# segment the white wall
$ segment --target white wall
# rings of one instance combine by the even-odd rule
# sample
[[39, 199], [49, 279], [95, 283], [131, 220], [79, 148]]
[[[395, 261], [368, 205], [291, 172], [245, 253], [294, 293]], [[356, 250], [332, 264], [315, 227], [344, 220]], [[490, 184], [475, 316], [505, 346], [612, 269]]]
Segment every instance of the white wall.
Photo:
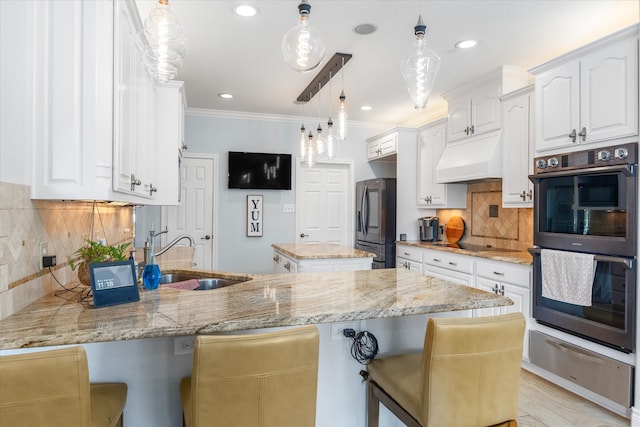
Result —
[[[297, 156], [301, 120], [304, 120], [306, 129], [317, 127], [318, 119], [280, 117], [252, 116], [202, 110], [188, 110], [185, 122], [185, 138], [189, 153], [219, 154], [218, 185], [218, 205], [216, 210], [218, 229], [218, 244], [217, 270], [253, 273], [270, 273], [272, 269], [272, 243], [294, 243], [295, 213], [283, 213], [283, 204], [295, 204], [295, 167], [292, 172], [292, 190], [249, 190], [227, 189], [227, 171], [228, 151], [287, 153]], [[369, 124], [353, 124], [349, 130], [349, 139], [342, 144], [338, 158], [354, 160], [355, 181], [378, 177], [395, 177], [395, 164], [379, 162], [369, 163], [366, 159], [366, 139], [382, 132], [384, 128]], [[264, 198], [263, 237], [246, 237], [246, 198], [247, 194], [262, 194]], [[146, 207], [137, 210], [136, 214], [144, 215], [145, 219], [135, 222], [150, 224], [150, 217], [159, 218], [159, 208]], [[136, 227], [136, 246], [140, 241], [139, 236], [147, 231]]]

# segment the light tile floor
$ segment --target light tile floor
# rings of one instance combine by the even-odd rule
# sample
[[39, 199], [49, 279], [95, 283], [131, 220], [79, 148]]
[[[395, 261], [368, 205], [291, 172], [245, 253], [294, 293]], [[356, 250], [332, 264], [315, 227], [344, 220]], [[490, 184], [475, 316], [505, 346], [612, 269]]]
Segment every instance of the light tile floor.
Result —
[[521, 376], [518, 427], [630, 427], [630, 421], [547, 381], [527, 371], [522, 370]]

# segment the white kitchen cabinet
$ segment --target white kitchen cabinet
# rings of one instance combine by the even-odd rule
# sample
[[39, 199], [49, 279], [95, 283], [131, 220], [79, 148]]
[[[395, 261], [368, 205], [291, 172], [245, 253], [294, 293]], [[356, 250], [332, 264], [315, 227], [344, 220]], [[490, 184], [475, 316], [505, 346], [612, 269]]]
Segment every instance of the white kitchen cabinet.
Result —
[[536, 152], [574, 146], [577, 151], [580, 145], [620, 138], [637, 136], [638, 132], [638, 53], [637, 26], [633, 26], [569, 53], [531, 70], [535, 74], [536, 96]]
[[398, 146], [398, 140], [399, 136], [396, 131], [391, 131], [367, 140], [367, 159], [370, 161], [388, 157], [397, 154]]
[[152, 188], [155, 188], [153, 199], [146, 204], [159, 205], [177, 205], [180, 201], [181, 184], [180, 167], [184, 146], [184, 83], [176, 80], [164, 83], [157, 83], [155, 92], [156, 107], [156, 115], [155, 119], [157, 131], [155, 141], [159, 149], [151, 150], [152, 154], [156, 156], [154, 163], [157, 170], [162, 172], [155, 174], [155, 178], [152, 182]]
[[115, 1], [114, 42], [114, 140], [113, 187], [115, 191], [151, 198], [153, 194], [156, 167], [154, 154], [159, 147], [151, 146], [155, 139], [154, 83], [149, 75], [143, 62], [142, 44], [139, 39], [139, 19], [134, 3]]
[[447, 142], [453, 142], [499, 129], [501, 124], [500, 95], [519, 88], [528, 84], [529, 75], [525, 71], [514, 67], [503, 66], [479, 79], [460, 86], [442, 95], [448, 103], [448, 129]]
[[528, 208], [533, 207], [533, 185], [527, 176], [533, 173], [534, 139], [533, 131], [534, 127], [533, 105], [534, 101], [533, 86], [530, 86], [507, 95], [502, 98], [502, 130], [503, 168], [502, 191], [502, 204], [504, 208]]
[[[473, 274], [473, 257], [448, 253], [440, 251], [425, 250], [423, 254], [423, 274], [447, 281], [453, 283], [466, 286], [473, 287], [475, 282]], [[472, 317], [473, 310], [455, 311], [454, 313], [456, 317]]]
[[[510, 306], [481, 309], [474, 310], [473, 316], [483, 316], [505, 314], [515, 312], [522, 312], [528, 323], [531, 315], [531, 299], [530, 295], [531, 273], [531, 267], [528, 266], [476, 258], [476, 286], [481, 289], [508, 297], [515, 303]], [[528, 339], [524, 339], [523, 358], [529, 361], [529, 352]], [[527, 332], [524, 336], [528, 336]]]
[[[155, 186], [159, 155], [166, 153], [163, 145], [157, 142], [155, 82], [149, 78], [143, 65], [137, 35], [141, 23], [134, 0], [88, 2], [75, 1], [63, 2], [24, 1], [12, 4], [32, 9], [35, 19], [24, 24], [34, 26], [32, 76], [22, 75], [33, 94], [33, 114], [30, 118], [33, 131], [33, 178], [31, 184], [31, 198], [38, 199], [103, 200], [133, 203], [148, 203], [156, 197], [151, 188]], [[142, 184], [131, 189], [132, 174]], [[177, 159], [173, 150], [173, 164], [177, 170]], [[173, 177], [175, 187], [178, 177], [177, 172]]]
[[432, 208], [466, 208], [467, 184], [440, 184], [436, 182], [436, 166], [445, 147], [446, 139], [447, 120], [443, 119], [428, 125], [420, 129], [417, 144], [417, 181], [416, 185], [417, 193], [416, 202], [419, 207]]
[[373, 256], [369, 257], [339, 258], [299, 258], [288, 256], [277, 250], [273, 251], [273, 273], [292, 273], [315, 272], [330, 272], [345, 271], [372, 270]]
[[290, 273], [297, 273], [297, 265], [295, 261], [279, 252], [274, 251], [273, 258], [273, 274]]
[[411, 246], [403, 245], [396, 245], [396, 268], [410, 270], [418, 273], [422, 273], [422, 259], [423, 249]]

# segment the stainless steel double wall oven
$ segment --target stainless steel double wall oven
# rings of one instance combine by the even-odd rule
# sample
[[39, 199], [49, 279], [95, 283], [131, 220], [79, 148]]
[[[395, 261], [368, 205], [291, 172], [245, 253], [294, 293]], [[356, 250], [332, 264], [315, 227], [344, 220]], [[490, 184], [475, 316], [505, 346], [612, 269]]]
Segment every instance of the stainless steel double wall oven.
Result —
[[[637, 227], [637, 143], [535, 158], [535, 173], [529, 177], [534, 184], [535, 197], [534, 210], [534, 247], [530, 251], [534, 257], [533, 270], [533, 317], [540, 323], [628, 353], [635, 349]], [[549, 249], [594, 254], [597, 263], [593, 285], [591, 306], [574, 305], [542, 297], [542, 277], [541, 253], [542, 249]]]

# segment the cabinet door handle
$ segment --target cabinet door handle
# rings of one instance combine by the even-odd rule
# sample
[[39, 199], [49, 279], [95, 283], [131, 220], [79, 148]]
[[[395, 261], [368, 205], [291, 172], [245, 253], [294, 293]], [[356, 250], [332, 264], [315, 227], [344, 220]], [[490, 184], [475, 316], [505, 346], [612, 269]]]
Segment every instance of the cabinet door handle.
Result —
[[465, 134], [468, 135], [469, 135], [470, 128], [468, 127], [467, 126], [464, 130]]
[[135, 191], [135, 187], [138, 186], [140, 186], [142, 183], [140, 179], [136, 179], [134, 174], [132, 174], [130, 180], [131, 187], [131, 191]]
[[499, 292], [501, 296], [504, 296], [505, 294], [504, 285], [502, 285], [500, 286], [500, 290]]
[[436, 262], [441, 262], [441, 259], [439, 259], [433, 258], [433, 261]]
[[520, 196], [524, 202], [526, 199], [526, 192], [524, 189], [521, 194], [520, 195]]
[[153, 193], [156, 192], [157, 192], [157, 187], [153, 186], [153, 185], [151, 182], [149, 186], [150, 187], [149, 190], [149, 196], [153, 196]]
[[455, 266], [459, 265], [455, 262], [450, 262], [452, 261], [448, 262], [449, 265]]
[[288, 271], [290, 271], [290, 266], [291, 268], [290, 262], [288, 262], [284, 264], [284, 268]]
[[470, 133], [472, 136], [475, 132], [475, 127], [473, 124], [470, 128]]
[[530, 201], [533, 199], [533, 193], [531, 189], [530, 189], [527, 195]]
[[505, 274], [501, 272], [494, 271], [493, 274], [496, 275], [500, 276], [504, 276]]
[[498, 289], [498, 284], [495, 284], [493, 288], [492, 289], [493, 293], [498, 294], [499, 290]]
[[277, 263], [279, 263], [280, 260], [279, 255], [276, 254], [273, 258], [273, 261]]
[[571, 133], [568, 135], [572, 140], [572, 142], [576, 142], [577, 135], [576, 133], [576, 129], [573, 129]]
[[586, 127], [583, 127], [579, 133], [578, 134], [581, 138], [583, 143], [584, 142], [586, 141], [587, 130], [586, 132]]

